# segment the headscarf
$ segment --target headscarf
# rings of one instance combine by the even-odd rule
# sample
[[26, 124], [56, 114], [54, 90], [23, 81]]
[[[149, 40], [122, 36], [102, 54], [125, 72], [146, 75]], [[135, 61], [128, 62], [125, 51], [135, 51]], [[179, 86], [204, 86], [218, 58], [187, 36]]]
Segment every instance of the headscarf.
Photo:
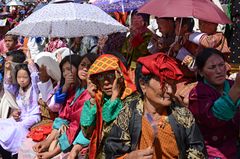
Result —
[[163, 84], [163, 82], [167, 79], [180, 80], [183, 76], [183, 75], [182, 71], [178, 68], [177, 63], [174, 59], [163, 53], [157, 53], [152, 55], [139, 58], [137, 61], [137, 62], [143, 64], [141, 72], [142, 70], [143, 75], [153, 74], [157, 76], [160, 80], [160, 83]]
[[[128, 76], [127, 70], [123, 63], [116, 57], [112, 55], [108, 54], [103, 54], [105, 55], [102, 55], [93, 63], [88, 72], [89, 76], [90, 77], [97, 74], [109, 71], [114, 70], [120, 71], [124, 78], [125, 88], [121, 97], [121, 99], [124, 99], [131, 94], [136, 91], [136, 88]], [[102, 102], [103, 97], [102, 93], [99, 89], [95, 96], [96, 103], [97, 107], [96, 120], [96, 127], [94, 131], [91, 139], [89, 157], [90, 159], [94, 159], [96, 157], [96, 153], [98, 149], [99, 144], [100, 144], [102, 129], [103, 122], [102, 115]]]

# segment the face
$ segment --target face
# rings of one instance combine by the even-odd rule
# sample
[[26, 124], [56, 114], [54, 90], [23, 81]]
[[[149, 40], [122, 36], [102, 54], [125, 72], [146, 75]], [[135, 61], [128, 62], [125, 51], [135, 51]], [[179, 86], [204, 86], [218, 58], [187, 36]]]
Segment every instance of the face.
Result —
[[165, 83], [164, 87], [162, 88], [161, 84], [158, 78], [153, 78], [151, 79], [150, 79], [149, 83], [144, 83], [140, 84], [142, 90], [144, 95], [145, 95], [144, 98], [146, 100], [154, 106], [159, 107], [166, 107], [170, 106], [172, 102], [172, 98], [176, 91], [176, 85], [174, 81], [173, 80], [169, 80], [166, 82]]
[[87, 76], [88, 74], [87, 73], [91, 65], [91, 63], [88, 59], [88, 58], [85, 57], [81, 62], [79, 65], [78, 70], [78, 77], [82, 80], [87, 80]]
[[201, 32], [208, 34], [214, 34], [216, 32], [218, 24], [204, 21], [200, 20], [199, 21], [199, 28]]
[[112, 94], [112, 91], [113, 83], [115, 79], [115, 71], [110, 71], [106, 72], [95, 75], [94, 80], [95, 78], [95, 82], [93, 83], [97, 83], [103, 93], [109, 96], [113, 95]]
[[211, 84], [215, 86], [219, 86], [223, 85], [226, 78], [226, 68], [225, 61], [218, 55], [211, 55], [207, 60], [202, 70], [200, 73], [204, 78], [206, 80]]
[[77, 68], [76, 70], [75, 66], [69, 64], [71, 63], [67, 62], [65, 63], [64, 63], [62, 67], [63, 77], [65, 78], [70, 74], [72, 73], [73, 74], [73, 78], [74, 78], [76, 82], [77, 78]]
[[22, 69], [18, 71], [17, 76], [17, 82], [21, 88], [26, 88], [30, 83], [30, 78], [26, 70], [22, 70]]
[[174, 21], [169, 20], [162, 18], [157, 18], [157, 22], [158, 26], [160, 32], [164, 35], [170, 34], [174, 32]]
[[133, 26], [130, 26], [134, 29], [141, 29], [145, 24], [143, 19], [142, 16], [138, 15], [134, 15], [132, 18], [131, 25]]
[[17, 42], [13, 40], [14, 39], [10, 36], [6, 36], [4, 40], [5, 42], [6, 47], [9, 51], [14, 49], [17, 44]]

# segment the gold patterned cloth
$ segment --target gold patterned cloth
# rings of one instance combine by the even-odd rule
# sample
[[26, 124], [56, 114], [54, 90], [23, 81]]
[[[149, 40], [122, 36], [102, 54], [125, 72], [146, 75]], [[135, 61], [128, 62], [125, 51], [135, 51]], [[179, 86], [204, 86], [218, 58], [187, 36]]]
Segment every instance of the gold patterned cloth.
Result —
[[[154, 152], [153, 159], [177, 159], [179, 156], [179, 152], [174, 133], [169, 122], [166, 121], [166, 124], [162, 127], [158, 126], [158, 131], [155, 141], [154, 138], [154, 134], [152, 126], [150, 124], [146, 118], [147, 117], [143, 117], [142, 120], [142, 134], [140, 138], [139, 148], [140, 150], [145, 149], [149, 147], [154, 146]], [[166, 117], [165, 120], [167, 120]]]

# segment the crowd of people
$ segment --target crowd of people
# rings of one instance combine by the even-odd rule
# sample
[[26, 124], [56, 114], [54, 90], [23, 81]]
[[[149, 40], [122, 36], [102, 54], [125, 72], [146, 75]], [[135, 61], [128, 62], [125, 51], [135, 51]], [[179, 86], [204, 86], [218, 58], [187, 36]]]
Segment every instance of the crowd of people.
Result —
[[[149, 28], [150, 15], [133, 11], [122, 16], [120, 12], [111, 15], [129, 27], [129, 33], [115, 33], [102, 37], [88, 36], [68, 39], [62, 38], [32, 37], [21, 37], [6, 33], [35, 10], [33, 6], [15, 8], [10, 12], [7, 7], [3, 7], [0, 14], [1, 19], [0, 34], [0, 132], [0, 156], [4, 159], [51, 159], [74, 159], [78, 158], [103, 159], [168, 159], [173, 158], [206, 159], [235, 159], [240, 158], [239, 136], [240, 124], [240, 73], [232, 72], [231, 65], [229, 61], [232, 51], [228, 44], [228, 40], [223, 33], [217, 31], [218, 24], [199, 19], [199, 32], [194, 31], [195, 22], [193, 18], [163, 18], [155, 17], [157, 25], [156, 29]], [[118, 19], [117, 15], [125, 19]]]

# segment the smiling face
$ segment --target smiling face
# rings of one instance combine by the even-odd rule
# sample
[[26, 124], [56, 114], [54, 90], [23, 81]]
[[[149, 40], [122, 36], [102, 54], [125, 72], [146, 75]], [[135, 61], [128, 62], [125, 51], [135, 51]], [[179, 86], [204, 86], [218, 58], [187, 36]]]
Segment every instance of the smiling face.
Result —
[[216, 54], [214, 54], [210, 56], [205, 63], [205, 64], [202, 70], [200, 70], [200, 73], [204, 78], [206, 81], [215, 86], [219, 86], [223, 85], [225, 80], [226, 80], [226, 71], [227, 73], [225, 62], [223, 58]]
[[142, 84], [140, 84], [142, 91], [144, 95], [144, 99], [148, 101], [152, 105], [158, 107], [166, 107], [170, 106], [172, 102], [172, 98], [175, 93], [176, 89], [176, 86], [174, 81], [169, 79], [167, 83], [166, 81], [162, 89], [162, 87], [160, 82], [158, 78], [154, 77], [153, 79], [152, 77], [148, 83], [144, 83], [140, 82]]

